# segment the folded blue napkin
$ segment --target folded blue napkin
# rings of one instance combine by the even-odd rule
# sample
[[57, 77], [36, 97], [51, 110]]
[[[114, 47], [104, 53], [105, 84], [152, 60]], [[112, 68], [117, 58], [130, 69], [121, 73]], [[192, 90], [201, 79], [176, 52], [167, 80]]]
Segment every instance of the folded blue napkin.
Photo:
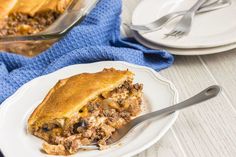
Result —
[[148, 66], [158, 71], [169, 66], [173, 63], [173, 56], [163, 50], [151, 50], [139, 45], [130, 39], [120, 39], [120, 16], [122, 4], [121, 5], [121, 0], [101, 0], [97, 6], [85, 19], [80, 25], [72, 29], [65, 37], [41, 54], [33, 58], [29, 58], [14, 54], [4, 52], [0, 53], [0, 103], [4, 101], [8, 97], [14, 93], [17, 89], [25, 83], [39, 76], [47, 74], [66, 66], [74, 64], [85, 63], [108, 60], [120, 60], [141, 65]]

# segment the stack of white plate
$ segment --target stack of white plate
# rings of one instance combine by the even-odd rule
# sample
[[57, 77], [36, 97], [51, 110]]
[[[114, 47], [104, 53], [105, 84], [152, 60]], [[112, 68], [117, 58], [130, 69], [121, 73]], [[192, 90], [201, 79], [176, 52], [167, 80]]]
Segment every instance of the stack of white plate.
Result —
[[[155, 49], [164, 49], [168, 50], [172, 53], [178, 55], [200, 55], [216, 53], [222, 52], [236, 48], [236, 0], [231, 0], [232, 4], [230, 6], [217, 10], [201, 14], [195, 16], [191, 30], [191, 31], [188, 35], [181, 38], [177, 38], [171, 37], [166, 38], [165, 34], [169, 33], [173, 28], [178, 20], [178, 19], [172, 21], [160, 30], [147, 33], [139, 32], [134, 32], [134, 36], [137, 41], [146, 46]], [[172, 12], [186, 10], [190, 8], [197, 0], [142, 0], [136, 8], [133, 13], [132, 19], [132, 23], [136, 25], [144, 25], [153, 21], [167, 14]]]

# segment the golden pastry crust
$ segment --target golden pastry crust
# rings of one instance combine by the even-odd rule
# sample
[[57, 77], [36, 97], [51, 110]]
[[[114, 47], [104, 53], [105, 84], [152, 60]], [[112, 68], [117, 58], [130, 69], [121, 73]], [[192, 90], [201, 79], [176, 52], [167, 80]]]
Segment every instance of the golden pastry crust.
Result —
[[0, 19], [4, 19], [9, 13], [15, 5], [17, 2], [17, 0], [0, 0]]
[[71, 1], [72, 0], [18, 0], [14, 7], [11, 11], [11, 13], [21, 13], [28, 14], [32, 16], [37, 13], [40, 12], [50, 10], [57, 12], [62, 13]]
[[49, 92], [45, 98], [42, 102], [34, 111], [28, 120], [28, 128], [31, 133], [31, 129], [37, 128], [41, 126], [45, 123], [53, 122], [55, 119], [70, 118], [74, 115], [85, 105], [90, 101], [94, 99], [102, 93], [108, 91], [110, 91], [118, 87], [122, 84], [127, 80], [133, 78], [133, 73], [127, 70], [124, 71], [116, 70], [113, 68], [109, 69], [104, 69], [103, 71], [95, 73], [84, 73], [77, 75], [71, 77], [66, 79], [60, 80]]

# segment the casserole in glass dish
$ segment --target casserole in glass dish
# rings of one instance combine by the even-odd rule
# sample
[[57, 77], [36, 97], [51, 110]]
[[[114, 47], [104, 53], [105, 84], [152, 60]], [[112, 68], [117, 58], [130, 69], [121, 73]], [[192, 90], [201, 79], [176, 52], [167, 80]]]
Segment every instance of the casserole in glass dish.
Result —
[[19, 54], [26, 56], [31, 57], [35, 56], [47, 49], [54, 43], [62, 37], [74, 26], [80, 23], [85, 16], [95, 7], [99, 0], [11, 0], [7, 1], [3, 0], [0, 0], [0, 10], [2, 10], [0, 14], [0, 51], [9, 52]]

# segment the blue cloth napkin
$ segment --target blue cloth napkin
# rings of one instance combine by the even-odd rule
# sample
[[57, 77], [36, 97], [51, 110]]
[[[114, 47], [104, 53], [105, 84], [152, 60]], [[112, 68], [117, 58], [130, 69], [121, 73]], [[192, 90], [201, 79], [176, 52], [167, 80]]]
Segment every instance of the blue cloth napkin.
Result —
[[108, 60], [120, 60], [141, 65], [148, 66], [158, 71], [169, 66], [173, 63], [173, 56], [163, 50], [151, 50], [137, 44], [130, 39], [120, 39], [120, 16], [122, 4], [121, 5], [121, 0], [101, 0], [97, 6], [85, 19], [80, 25], [72, 29], [65, 37], [41, 54], [33, 58], [29, 58], [14, 54], [4, 52], [0, 53], [0, 103], [15, 92], [15, 91], [25, 83], [39, 76], [47, 74], [66, 66], [74, 64], [85, 63]]

